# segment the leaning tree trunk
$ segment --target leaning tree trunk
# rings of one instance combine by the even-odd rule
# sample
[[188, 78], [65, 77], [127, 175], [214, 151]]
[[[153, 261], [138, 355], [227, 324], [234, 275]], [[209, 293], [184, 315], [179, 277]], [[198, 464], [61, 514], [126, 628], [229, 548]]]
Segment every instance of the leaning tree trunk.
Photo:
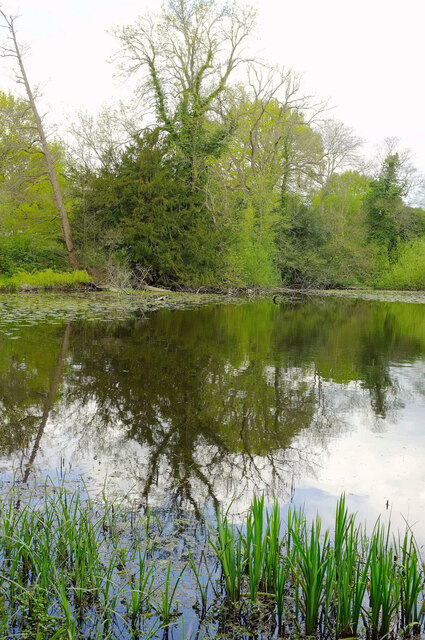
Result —
[[38, 134], [41, 140], [43, 152], [47, 166], [49, 178], [53, 188], [53, 192], [60, 218], [62, 230], [68, 254], [68, 259], [71, 266], [74, 270], [79, 267], [77, 258], [73, 244], [71, 231], [69, 221], [55, 169], [52, 155], [49, 148], [43, 126], [27, 76], [23, 63], [22, 55], [17, 42], [13, 21], [11, 19], [8, 24], [12, 38], [17, 60], [19, 65], [22, 80], [26, 90], [31, 109], [33, 113]]

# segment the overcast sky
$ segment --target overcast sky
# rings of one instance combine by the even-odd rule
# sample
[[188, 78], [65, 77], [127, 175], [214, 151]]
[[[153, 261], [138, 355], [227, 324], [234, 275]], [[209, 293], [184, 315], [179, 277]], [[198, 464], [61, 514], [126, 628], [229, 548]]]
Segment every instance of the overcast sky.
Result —
[[[334, 108], [332, 115], [354, 128], [361, 137], [369, 141], [369, 149], [387, 137], [399, 137], [403, 145], [412, 148], [418, 168], [425, 173], [425, 98], [423, 33], [425, 22], [425, 0], [360, 0], [354, 1], [340, 0], [251, 0], [258, 10], [258, 25], [252, 53], [303, 73], [305, 90], [329, 99]], [[115, 47], [114, 38], [106, 32], [113, 25], [131, 23], [136, 16], [161, 6], [160, 0], [3, 0], [2, 5], [5, 12], [22, 14], [18, 25], [20, 39], [32, 46], [26, 62], [31, 84], [40, 84], [43, 90], [42, 111], [50, 110], [49, 121], [64, 122], [77, 107], [96, 112], [102, 104], [123, 92], [122, 82], [114, 76], [114, 67], [107, 62]], [[0, 60], [1, 89], [14, 89], [10, 79], [11, 60]]]

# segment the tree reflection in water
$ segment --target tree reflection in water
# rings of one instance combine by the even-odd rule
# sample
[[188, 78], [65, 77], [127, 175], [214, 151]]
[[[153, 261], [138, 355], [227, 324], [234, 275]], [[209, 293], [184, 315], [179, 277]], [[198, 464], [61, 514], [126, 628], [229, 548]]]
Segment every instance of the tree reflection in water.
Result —
[[215, 306], [192, 311], [160, 311], [146, 320], [135, 318], [127, 322], [95, 323], [78, 322], [71, 326], [40, 325], [20, 328], [20, 340], [1, 340], [0, 450], [3, 468], [21, 464], [21, 479], [27, 482], [31, 469], [52, 471], [62, 455], [78, 470], [100, 483], [106, 474], [142, 504], [166, 505], [172, 511], [187, 507], [200, 514], [208, 503], [213, 506], [239, 496], [247, 504], [253, 491], [264, 491], [269, 495], [288, 496], [294, 478], [314, 473], [317, 451], [325, 451], [328, 441], [346, 429], [347, 415], [360, 407], [383, 426], [389, 414], [394, 420], [405, 399], [395, 370], [402, 364], [424, 359], [425, 335], [422, 305], [329, 299], [306, 300], [295, 307], [263, 301], [237, 306]]

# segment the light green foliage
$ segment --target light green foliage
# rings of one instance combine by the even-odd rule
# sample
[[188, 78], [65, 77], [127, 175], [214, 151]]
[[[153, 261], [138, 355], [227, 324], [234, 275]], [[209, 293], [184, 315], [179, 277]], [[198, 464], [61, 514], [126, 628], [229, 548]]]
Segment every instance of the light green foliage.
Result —
[[[210, 191], [215, 184], [215, 194], [225, 187], [227, 209], [222, 215], [228, 223], [224, 229], [229, 233], [225, 257], [227, 282], [241, 284], [270, 286], [279, 284], [281, 280], [278, 265], [278, 248], [276, 244], [277, 234], [283, 223], [281, 207], [282, 191], [292, 188], [297, 181], [301, 181], [302, 167], [317, 149], [317, 138], [308, 126], [304, 124], [301, 114], [275, 99], [250, 99], [242, 87], [232, 98], [233, 102], [227, 118], [234, 123], [234, 130], [228, 145], [228, 149], [210, 170]], [[220, 199], [216, 194], [217, 209], [220, 210]]]
[[[254, 25], [252, 8], [225, 5], [214, 0], [168, 0], [157, 15], [145, 15], [134, 24], [114, 30], [121, 44], [120, 70], [133, 76], [155, 116], [152, 131], [143, 128], [139, 113], [119, 126], [127, 141], [120, 147], [112, 125], [115, 115], [103, 115], [97, 132], [90, 117], [81, 122], [90, 139], [83, 142], [86, 155], [65, 168], [62, 146], [52, 144], [61, 188], [72, 205], [71, 219], [72, 233], [84, 265], [93, 268], [125, 266], [153, 282], [170, 286], [235, 285], [276, 286], [280, 284], [331, 287], [348, 286], [423, 287], [422, 239], [425, 235], [425, 212], [404, 203], [408, 188], [406, 157], [390, 149], [375, 180], [350, 168], [358, 165], [358, 138], [342, 122], [314, 120], [314, 107], [300, 90], [299, 77], [291, 71], [276, 72], [252, 61], [244, 67], [243, 46]], [[0, 91], [0, 275], [13, 276], [15, 272], [66, 268], [62, 233], [39, 141], [34, 134], [34, 121], [27, 102]], [[236, 68], [246, 70], [236, 86], [230, 85]]]
[[365, 207], [368, 219], [369, 231], [370, 238], [386, 248], [390, 256], [395, 253], [399, 239], [399, 228], [398, 219], [403, 208], [402, 196], [406, 195], [406, 186], [401, 177], [401, 163], [399, 153], [389, 155], [384, 159], [379, 176], [371, 183], [369, 192], [365, 201]]
[[9, 277], [0, 277], [0, 289], [11, 290], [15, 290], [23, 287], [47, 289], [55, 287], [75, 287], [82, 284], [91, 282], [91, 278], [86, 271], [76, 270], [72, 272], [56, 272], [50, 269], [34, 273], [28, 273], [20, 271]]
[[327, 120], [320, 125], [311, 118], [308, 98], [300, 92], [299, 78], [292, 71], [277, 73], [253, 63], [237, 86], [229, 84], [236, 66], [242, 67], [241, 48], [253, 25], [253, 11], [208, 1], [168, 0], [157, 16], [144, 16], [134, 24], [114, 30], [121, 44], [120, 69], [134, 77], [155, 110], [157, 130], [134, 139], [122, 154], [112, 150], [109, 159], [102, 156], [102, 169], [76, 173], [75, 206], [75, 235], [84, 255], [94, 264], [110, 259], [144, 267], [153, 281], [166, 284], [205, 285], [212, 284], [274, 286], [282, 283], [313, 286], [376, 286], [397, 260], [400, 243], [425, 234], [425, 214], [402, 203], [407, 189], [402, 174], [402, 161], [396, 153], [388, 155], [376, 180], [353, 170], [360, 140], [343, 123]]
[[[12, 274], [22, 268], [36, 269], [51, 266], [64, 267], [65, 263], [60, 224], [50, 182], [48, 178], [41, 146], [34, 131], [34, 123], [30, 108], [26, 101], [0, 91], [0, 274]], [[61, 189], [66, 189], [67, 182], [63, 174], [63, 152], [59, 145], [55, 144], [51, 148], [57, 163]]]
[[377, 282], [378, 287], [401, 289], [425, 289], [425, 237], [420, 237], [413, 241], [404, 243], [399, 246], [398, 259], [396, 263], [390, 265], [388, 269], [382, 272]]
[[[368, 245], [363, 204], [364, 197], [368, 191], [369, 181], [367, 177], [357, 172], [349, 171], [340, 174], [335, 174], [331, 179], [327, 187], [327, 195], [323, 201], [325, 216], [322, 222], [326, 239], [322, 252], [326, 263], [329, 282], [342, 285], [357, 284], [361, 282], [373, 267], [373, 253]], [[312, 204], [316, 211], [320, 209], [319, 195], [314, 197]]]
[[309, 200], [292, 195], [285, 198], [286, 216], [282, 222], [278, 237], [278, 247], [279, 263], [284, 281], [320, 286], [379, 286], [399, 288], [420, 288], [423, 274], [421, 243], [419, 238], [414, 242], [415, 248], [409, 249], [411, 243], [402, 243], [403, 236], [414, 238], [423, 232], [424, 211], [417, 209], [412, 209], [404, 205], [400, 199], [398, 203], [397, 233], [393, 238], [392, 251], [387, 250], [389, 245], [376, 236], [371, 237], [369, 222], [370, 179], [358, 172], [349, 171], [334, 175], [327, 188], [327, 195], [323, 200], [320, 192], [313, 193]]
[[225, 281], [233, 284], [267, 286], [278, 285], [280, 281], [279, 274], [276, 264], [276, 247], [274, 241], [273, 227], [271, 223], [273, 219], [264, 220], [260, 229], [257, 217], [252, 207], [239, 212], [238, 219], [239, 227], [234, 239], [234, 243], [229, 248], [225, 258], [226, 264]]

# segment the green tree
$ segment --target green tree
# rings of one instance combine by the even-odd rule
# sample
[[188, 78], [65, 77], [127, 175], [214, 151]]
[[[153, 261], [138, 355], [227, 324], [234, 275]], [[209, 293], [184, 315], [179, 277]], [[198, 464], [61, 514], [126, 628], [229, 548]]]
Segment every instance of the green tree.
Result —
[[394, 153], [386, 156], [383, 161], [380, 172], [377, 178], [371, 182], [370, 189], [365, 199], [365, 207], [369, 228], [369, 234], [370, 240], [385, 248], [390, 256], [394, 257], [400, 236], [399, 217], [403, 209], [403, 197], [407, 192], [407, 185], [401, 174], [402, 168], [399, 153]]
[[271, 75], [251, 77], [249, 91], [241, 86], [228, 97], [226, 120], [235, 124], [226, 152], [210, 168], [209, 194], [213, 193], [213, 201], [219, 218], [226, 219], [228, 239], [225, 252], [226, 272], [227, 281], [251, 285], [275, 285], [280, 283], [280, 275], [277, 267], [276, 238], [278, 233], [285, 225], [284, 200], [293, 189], [304, 187], [308, 180], [308, 170], [317, 149], [317, 136], [305, 122], [301, 107], [307, 104], [301, 92], [297, 77], [291, 72], [270, 72]]
[[78, 269], [78, 261], [74, 249], [70, 225], [61, 188], [56, 169], [54, 158], [48, 143], [43, 123], [38, 111], [34, 94], [30, 85], [24, 64], [25, 47], [18, 43], [15, 25], [16, 17], [7, 15], [4, 11], [0, 9], [0, 14], [9, 33], [8, 40], [5, 45], [1, 48], [0, 53], [1, 57], [13, 57], [16, 61], [17, 74], [16, 77], [17, 81], [25, 87], [28, 101], [40, 146], [43, 159], [47, 175], [51, 185], [53, 198], [56, 205], [58, 216], [60, 220], [63, 238], [67, 251], [69, 263], [72, 269]]
[[119, 158], [105, 164], [96, 172], [85, 170], [78, 176], [78, 186], [75, 193], [76, 238], [85, 251], [96, 244], [113, 253], [128, 258], [132, 266], [141, 265], [148, 270], [153, 281], [169, 284], [179, 281], [188, 284], [212, 281], [216, 278], [219, 267], [217, 263], [217, 235], [205, 216], [199, 194], [188, 189], [169, 139], [162, 134], [158, 128], [135, 138], [132, 144], [122, 152]]
[[[20, 268], [30, 270], [34, 268], [59, 267], [66, 267], [61, 229], [56, 207], [53, 198], [52, 188], [47, 175], [42, 149], [37, 136], [31, 110], [27, 101], [6, 93], [0, 92], [0, 239], [1, 243], [0, 258], [0, 272], [10, 274]], [[63, 151], [59, 145], [53, 144], [50, 149], [58, 168], [63, 170]], [[59, 180], [63, 190], [67, 187], [62, 171]]]
[[191, 188], [196, 189], [205, 179], [205, 171], [209, 159], [219, 156], [229, 131], [218, 122], [215, 114], [218, 100], [224, 92], [230, 77], [242, 60], [241, 53], [243, 43], [253, 28], [254, 14], [252, 9], [239, 9], [234, 5], [220, 5], [214, 0], [168, 0], [157, 20], [150, 16], [142, 16], [135, 24], [115, 29], [114, 33], [119, 38], [121, 45], [121, 68], [130, 74], [137, 72], [144, 74], [140, 88], [144, 96], [153, 106], [158, 122], [181, 154], [183, 167], [186, 171]]

